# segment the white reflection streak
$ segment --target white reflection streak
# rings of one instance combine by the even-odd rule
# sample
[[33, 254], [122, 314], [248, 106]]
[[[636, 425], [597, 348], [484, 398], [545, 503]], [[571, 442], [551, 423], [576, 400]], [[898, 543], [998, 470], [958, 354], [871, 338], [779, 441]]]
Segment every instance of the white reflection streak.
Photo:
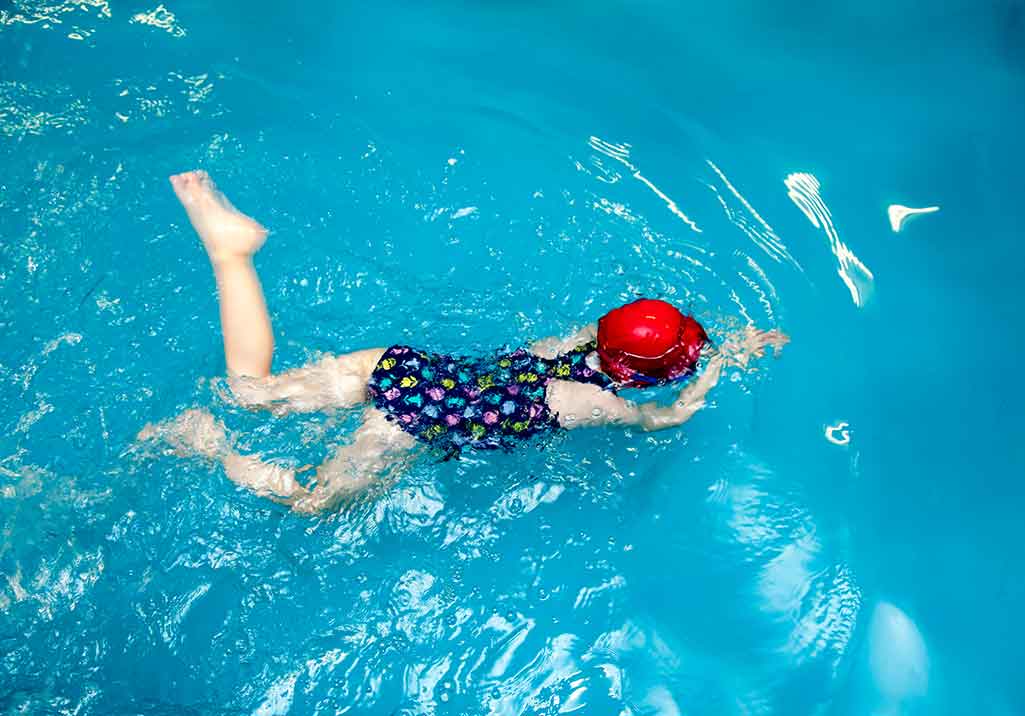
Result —
[[[754, 242], [774, 259], [779, 262], [787, 261], [799, 270], [804, 270], [789, 252], [782, 240], [740, 192], [736, 189], [717, 165], [709, 159], [705, 161], [718, 176], [725, 186], [763, 228], [764, 232], [760, 232], [751, 228], [742, 222], [735, 222]], [[719, 197], [720, 201], [732, 221], [733, 219], [732, 213], [723, 199]]]
[[836, 425], [826, 427], [825, 432], [826, 439], [833, 444], [843, 446], [849, 444], [850, 440], [850, 434], [848, 428], [850, 423], [843, 421]]
[[623, 164], [631, 173], [633, 177], [646, 185], [661, 199], [665, 202], [670, 211], [683, 221], [696, 233], [702, 233], [701, 229], [685, 214], [680, 209], [676, 203], [641, 173], [638, 168], [629, 161], [629, 145], [619, 145], [611, 144], [595, 136], [590, 136], [589, 141], [590, 146], [595, 150]]
[[838, 274], [847, 286], [856, 306], [861, 307], [865, 305], [874, 275], [840, 239], [831, 219], [831, 213], [819, 194], [820, 184], [814, 176], [808, 173], [792, 173], [785, 178], [784, 183], [788, 190], [788, 196], [816, 228], [821, 228], [826, 234], [832, 251], [839, 261]]
[[517, 627], [510, 638], [506, 640], [503, 651], [496, 660], [489, 672], [489, 676], [493, 678], [503, 677], [508, 669], [514, 655], [518, 648], [523, 644], [530, 632], [534, 628], [535, 624], [534, 619], [525, 619], [522, 624]]
[[934, 213], [940, 210], [940, 206], [932, 206], [920, 208], [914, 208], [895, 204], [889, 206], [887, 212], [892, 231], [895, 233], [899, 233], [907, 221], [917, 216], [925, 214]]
[[739, 295], [735, 290], [731, 289], [729, 295], [731, 300], [738, 308], [738, 310], [747, 324], [755, 324], [756, 322], [750, 315]]
[[[759, 301], [763, 307], [769, 320], [773, 322], [774, 318], [773, 306], [766, 293], [759, 284], [741, 271], [737, 271], [737, 275], [748, 287], [751, 291], [757, 295]], [[750, 257], [746, 257], [750, 263], [751, 261]]]

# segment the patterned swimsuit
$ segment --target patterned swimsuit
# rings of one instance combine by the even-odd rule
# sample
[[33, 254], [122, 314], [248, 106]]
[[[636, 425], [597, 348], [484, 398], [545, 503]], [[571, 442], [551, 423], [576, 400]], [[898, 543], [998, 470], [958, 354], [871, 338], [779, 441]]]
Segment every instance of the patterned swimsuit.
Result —
[[466, 447], [480, 449], [511, 449], [519, 442], [541, 433], [554, 430], [559, 424], [545, 401], [546, 385], [554, 379], [594, 384], [606, 389], [615, 386], [609, 377], [588, 367], [584, 358], [596, 348], [593, 342], [551, 359], [541, 358], [521, 348], [514, 352], [481, 358], [469, 358], [427, 353], [402, 345], [391, 346], [380, 359], [369, 380], [368, 389], [375, 406], [404, 430], [417, 438], [455, 457]]

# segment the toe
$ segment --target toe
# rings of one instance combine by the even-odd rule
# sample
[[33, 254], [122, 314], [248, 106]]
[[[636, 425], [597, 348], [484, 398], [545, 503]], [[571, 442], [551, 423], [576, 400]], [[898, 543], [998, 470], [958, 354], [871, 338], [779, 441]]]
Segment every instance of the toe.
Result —
[[194, 173], [197, 183], [201, 186], [207, 189], [215, 189], [214, 183], [208, 174], [208, 173], [202, 170], [198, 170]]
[[190, 203], [193, 199], [193, 195], [192, 188], [189, 184], [185, 175], [178, 175], [170, 178], [173, 190], [181, 203], [186, 204]]

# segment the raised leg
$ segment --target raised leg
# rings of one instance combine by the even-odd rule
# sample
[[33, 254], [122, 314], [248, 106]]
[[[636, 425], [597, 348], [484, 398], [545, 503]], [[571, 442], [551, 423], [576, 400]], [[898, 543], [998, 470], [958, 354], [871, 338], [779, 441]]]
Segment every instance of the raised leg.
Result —
[[170, 177], [170, 181], [192, 224], [205, 247], [216, 277], [220, 306], [220, 314], [226, 364], [229, 375], [261, 378], [269, 375], [274, 345], [271, 324], [262, 289], [251, 258], [263, 245], [267, 232], [259, 223], [235, 209], [204, 171], [192, 171]]

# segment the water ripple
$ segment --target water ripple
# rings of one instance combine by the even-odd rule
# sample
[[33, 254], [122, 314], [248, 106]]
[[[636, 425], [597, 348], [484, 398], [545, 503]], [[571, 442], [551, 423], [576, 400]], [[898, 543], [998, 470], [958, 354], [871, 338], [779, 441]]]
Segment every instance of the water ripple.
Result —
[[66, 0], [54, 2], [40, 2], [36, 0], [13, 0], [10, 8], [0, 10], [0, 25], [10, 26], [19, 24], [26, 25], [36, 25], [41, 24], [44, 29], [48, 28], [52, 25], [59, 25], [63, 23], [64, 16], [79, 11], [86, 11], [93, 10], [97, 17], [111, 18], [111, 11], [107, 0]]
[[[659, 295], [684, 304], [709, 323], [717, 334], [731, 329], [738, 321], [762, 325], [780, 320], [781, 302], [773, 280], [747, 248], [751, 242], [775, 261], [802, 270], [777, 235], [734, 187], [727, 195], [737, 206], [732, 206], [713, 184], [706, 184], [716, 196], [733, 229], [739, 229], [744, 241], [738, 242], [736, 232], [725, 232], [715, 225], [693, 235], [675, 236], [658, 228], [658, 222], [635, 208], [637, 197], [598, 156], [587, 166], [575, 161], [576, 170], [601, 183], [604, 187], [591, 194], [588, 203], [594, 212], [609, 220], [597, 225], [597, 235], [587, 236], [588, 245], [622, 242], [635, 255], [631, 262], [616, 267], [616, 273], [626, 276], [627, 290], [620, 294], [619, 300], [639, 295]], [[590, 146], [604, 157], [629, 164], [630, 148], [625, 145], [614, 145], [592, 136]], [[719, 181], [728, 182], [723, 174]]]
[[701, 228], [679, 208], [677, 203], [668, 196], [649, 179], [643, 175], [637, 167], [630, 162], [630, 144], [613, 144], [592, 135], [589, 140], [590, 146], [596, 151], [620, 163], [628, 169], [633, 177], [642, 183], [664, 202], [669, 210], [686, 224], [694, 233], [701, 233]]
[[833, 670], [838, 668], [854, 630], [861, 602], [860, 592], [847, 565], [828, 561], [812, 516], [797, 505], [768, 494], [755, 483], [734, 485], [730, 490], [729, 502], [731, 513], [729, 524], [737, 541], [753, 558], [764, 559], [757, 586], [762, 608], [785, 626], [786, 636], [777, 648], [798, 663], [823, 658]]
[[743, 231], [756, 245], [777, 262], [787, 262], [800, 271], [804, 271], [774, 230], [734, 186], [719, 167], [709, 159], [705, 161], [712, 169], [734, 199], [740, 204], [740, 208], [731, 205], [713, 184], [707, 185], [715, 194], [731, 222]]
[[68, 88], [52, 87], [44, 91], [18, 82], [0, 82], [0, 133], [9, 138], [19, 138], [32, 135], [39, 136], [51, 130], [63, 130], [69, 133], [89, 121], [90, 112], [87, 103], [81, 98], [70, 97]]
[[183, 37], [187, 34], [185, 29], [179, 24], [174, 13], [169, 10], [162, 4], [148, 12], [141, 12], [132, 16], [130, 23], [143, 25], [157, 28], [165, 31], [173, 37], [179, 38]]
[[[446, 126], [420, 142], [353, 104], [293, 115], [300, 134], [263, 116], [247, 127], [242, 96], [261, 107], [268, 97], [221, 65], [190, 60], [178, 66], [131, 68], [76, 95], [73, 85], [0, 83], [0, 133], [38, 145], [39, 152], [11, 152], [21, 190], [0, 196], [10, 242], [0, 243], [0, 307], [6, 333], [0, 373], [0, 397], [13, 406], [0, 420], [0, 641], [0, 673], [25, 696], [0, 696], [10, 710], [105, 713], [686, 713], [712, 709], [762, 711], [775, 694], [753, 667], [700, 644], [711, 624], [753, 624], [770, 635], [739, 641], [743, 658], [788, 674], [806, 664], [838, 664], [859, 608], [859, 587], [801, 502], [783, 499], [763, 480], [747, 490], [731, 478], [713, 474], [707, 501], [685, 548], [675, 541], [690, 523], [680, 520], [642, 557], [630, 496], [657, 490], [665, 477], [707, 465], [680, 456], [717, 422], [707, 420], [693, 431], [649, 436], [618, 432], [564, 435], [533, 450], [440, 463], [425, 458], [380, 496], [311, 522], [235, 488], [216, 467], [163, 455], [143, 457], [129, 446], [139, 425], [196, 404], [214, 408], [251, 449], [298, 465], [313, 464], [345, 439], [355, 415], [265, 419], [218, 400], [208, 377], [222, 372], [212, 280], [199, 247], [165, 185], [164, 175], [196, 163], [211, 171], [243, 210], [252, 210], [275, 231], [258, 263], [280, 335], [280, 366], [300, 365], [313, 355], [403, 339], [458, 352], [522, 343], [594, 319], [611, 305], [641, 293], [663, 295], [697, 313], [718, 334], [747, 321], [763, 326], [784, 320], [787, 279], [800, 264], [748, 187], [744, 192], [711, 160], [656, 162], [637, 147], [538, 127], [522, 145], [502, 134], [483, 142]], [[167, 5], [118, 18], [129, 41], [170, 41], [175, 52], [200, 46], [202, 26], [183, 27]], [[682, 602], [731, 569], [748, 588], [721, 613], [694, 612], [689, 632], [657, 619], [658, 605], [679, 618]], [[70, 22], [67, 7], [103, 14], [101, 3], [22, 4], [1, 16], [6, 24]], [[658, 593], [642, 588], [646, 574], [672, 575]], [[76, 151], [46, 143], [74, 132]], [[737, 377], [738, 398], [757, 377]], [[705, 570], [692, 551], [715, 553]], [[234, 118], [222, 127], [196, 119]], [[665, 504], [687, 502], [675, 491]]]

